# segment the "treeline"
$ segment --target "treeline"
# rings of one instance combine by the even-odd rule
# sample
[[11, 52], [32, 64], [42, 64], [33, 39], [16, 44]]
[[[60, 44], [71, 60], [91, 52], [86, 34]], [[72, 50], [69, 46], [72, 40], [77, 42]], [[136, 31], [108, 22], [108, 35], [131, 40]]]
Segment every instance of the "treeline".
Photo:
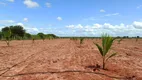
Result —
[[[26, 40], [33, 39], [31, 40], [42, 39], [43, 40], [48, 39], [52, 39], [59, 38], [59, 37], [55, 35], [53, 34], [45, 34], [41, 32], [37, 34], [33, 34], [27, 33], [25, 29], [21, 26], [20, 25], [17, 25], [13, 26], [8, 26], [1, 29], [0, 34], [0, 40]], [[60, 38], [64, 39], [65, 38], [76, 39], [80, 38], [91, 39], [99, 39], [102, 37], [60, 37]], [[134, 37], [124, 36], [122, 37], [118, 36], [113, 38], [124, 38], [122, 39], [127, 38], [137, 38], [137, 39], [142, 37], [138, 36]]]
[[37, 39], [44, 39], [42, 40], [47, 39], [52, 39], [57, 38], [59, 37], [53, 34], [47, 34], [41, 33], [43, 32], [34, 35], [26, 32], [26, 31], [23, 27], [19, 25], [14, 25], [16, 26], [8, 26], [1, 29], [0, 34], [0, 40], [22, 40]]

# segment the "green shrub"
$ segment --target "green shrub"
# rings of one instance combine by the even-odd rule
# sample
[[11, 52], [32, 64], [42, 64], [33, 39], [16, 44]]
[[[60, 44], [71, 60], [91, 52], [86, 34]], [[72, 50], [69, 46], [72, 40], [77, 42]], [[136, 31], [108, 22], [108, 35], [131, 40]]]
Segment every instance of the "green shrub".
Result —
[[43, 33], [39, 33], [37, 34], [40, 38], [41, 39], [44, 41], [45, 39], [45, 35]]

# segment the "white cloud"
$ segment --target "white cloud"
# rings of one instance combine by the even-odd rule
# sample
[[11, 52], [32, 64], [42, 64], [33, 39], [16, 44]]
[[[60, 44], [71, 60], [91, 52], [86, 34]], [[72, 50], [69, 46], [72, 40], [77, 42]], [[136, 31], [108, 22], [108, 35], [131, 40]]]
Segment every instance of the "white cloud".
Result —
[[[106, 23], [102, 24], [96, 23], [92, 25], [84, 25], [80, 24], [74, 25], [68, 25], [63, 28], [55, 28], [51, 27], [45, 28], [40, 28], [42, 27], [39, 28], [31, 26], [21, 23], [16, 23], [15, 21], [11, 20], [0, 20], [0, 23], [5, 23], [6, 25], [10, 25], [12, 24], [6, 24], [8, 23], [13, 23], [12, 25], [19, 25], [23, 26], [25, 30], [29, 33], [33, 34], [37, 34], [38, 32], [42, 32], [46, 34], [52, 33], [55, 34], [62, 36], [90, 36], [94, 37], [97, 36], [101, 36], [102, 33], [107, 33], [111, 35], [112, 36], [141, 36], [142, 34], [142, 22], [135, 21], [132, 23], [127, 25], [122, 23], [117, 25], [109, 24], [111, 23]], [[1, 25], [0, 28], [4, 27], [4, 25]]]
[[12, 20], [0, 20], [0, 24], [12, 24], [16, 22]]
[[61, 21], [63, 19], [61, 17], [57, 17], [57, 20]]
[[12, 2], [16, 1], [14, 0], [8, 0], [6, 1]]
[[31, 0], [24, 0], [24, 4], [29, 8], [32, 8], [39, 7], [39, 4], [38, 3]]
[[101, 9], [100, 12], [107, 12], [103, 9]]
[[28, 31], [26, 32], [33, 33], [34, 34], [39, 32], [39, 29], [34, 27], [33, 28], [29, 27], [26, 27], [28, 28], [24, 28]]
[[28, 18], [24, 18], [23, 20], [24, 22], [28, 22]]
[[92, 28], [97, 28], [97, 29], [102, 27], [102, 25], [96, 23], [96, 24], [93, 25]]
[[39, 32], [39, 29], [35, 27], [33, 27], [27, 26], [22, 23], [17, 23], [17, 25], [19, 25], [23, 27], [25, 27], [23, 28], [27, 31], [26, 32], [34, 34]]
[[142, 22], [138, 22], [136, 20], [133, 24], [134, 27], [138, 29], [142, 29]]
[[142, 5], [138, 5], [140, 6], [137, 6], [137, 10], [138, 9], [142, 7]]
[[80, 24], [76, 25], [70, 25], [66, 26], [66, 28], [77, 29], [82, 29], [84, 27]]
[[104, 16], [116, 16], [121, 14], [118, 13], [115, 13], [111, 14], [107, 14]]
[[[142, 22], [136, 22], [136, 21], [131, 24], [127, 25], [126, 25], [122, 23], [118, 25], [113, 25], [109, 23], [99, 24], [98, 23], [91, 25], [82, 26], [81, 24], [75, 25], [69, 25], [65, 27], [68, 28], [70, 30], [71, 30], [72, 33], [77, 34], [81, 36], [83, 34], [85, 34], [87, 36], [99, 36], [103, 33], [107, 33], [113, 36], [135, 36], [140, 35], [138, 36], [142, 35]], [[78, 26], [80, 25], [81, 27]]]
[[46, 5], [49, 9], [51, 7], [51, 3], [47, 2]]
[[17, 23], [17, 25], [19, 25], [23, 27], [25, 27], [23, 23]]

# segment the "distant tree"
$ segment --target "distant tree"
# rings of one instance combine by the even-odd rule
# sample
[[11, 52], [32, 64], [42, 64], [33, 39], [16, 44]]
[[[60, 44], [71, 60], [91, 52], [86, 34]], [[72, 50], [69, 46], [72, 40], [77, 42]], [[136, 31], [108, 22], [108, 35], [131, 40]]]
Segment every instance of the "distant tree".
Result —
[[19, 25], [15, 25], [17, 26], [11, 26], [2, 28], [2, 32], [8, 31], [10, 28], [11, 32], [11, 37], [15, 39], [16, 38], [22, 37], [23, 39], [25, 32], [25, 31], [23, 27]]
[[137, 38], [140, 38], [140, 36], [137, 36]]
[[15, 25], [17, 26], [10, 26], [10, 27], [12, 34], [13, 37], [17, 37], [18, 36], [23, 38], [24, 37], [25, 31], [23, 27], [19, 25]]
[[44, 41], [45, 39], [45, 35], [43, 33], [39, 33], [37, 34], [40, 38], [41, 39]]
[[59, 37], [54, 34], [48, 34], [45, 36], [49, 39], [53, 39]]
[[127, 36], [123, 36], [123, 38], [127, 38]]
[[3, 29], [2, 27], [2, 32], [10, 31], [8, 30], [11, 28], [7, 27], [4, 27]]
[[115, 37], [118, 38], [122, 38], [119, 36]]
[[3, 36], [2, 32], [0, 32], [0, 40], [1, 40]]
[[25, 37], [29, 39], [33, 38], [32, 37], [30, 33], [25, 33]]

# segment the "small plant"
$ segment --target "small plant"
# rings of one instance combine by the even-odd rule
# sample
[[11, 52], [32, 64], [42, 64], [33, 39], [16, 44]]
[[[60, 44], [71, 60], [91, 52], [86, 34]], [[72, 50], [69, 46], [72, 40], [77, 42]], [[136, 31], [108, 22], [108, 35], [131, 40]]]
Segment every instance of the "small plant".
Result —
[[139, 37], [138, 35], [136, 38], [136, 43], [138, 41]]
[[111, 55], [107, 56], [107, 54], [109, 51], [113, 43], [114, 39], [110, 36], [106, 34], [103, 34], [102, 37], [102, 47], [99, 45], [95, 43], [94, 43], [97, 47], [100, 52], [101, 55], [103, 59], [103, 69], [105, 69], [105, 63], [112, 57], [116, 55], [116, 53], [112, 53]]
[[118, 40], [118, 44], [120, 44], [123, 39], [122, 38]]
[[80, 38], [80, 45], [83, 44], [84, 38]]
[[35, 41], [34, 37], [33, 39], [32, 37], [32, 43], [36, 42]]
[[49, 41], [50, 40], [53, 40], [55, 38], [52, 36], [48, 36]]
[[32, 37], [32, 42], [34, 45], [36, 37], [35, 35], [34, 35], [30, 36]]
[[3, 35], [7, 44], [7, 46], [10, 46], [10, 43], [11, 31], [9, 28], [8, 30], [3, 32]]

